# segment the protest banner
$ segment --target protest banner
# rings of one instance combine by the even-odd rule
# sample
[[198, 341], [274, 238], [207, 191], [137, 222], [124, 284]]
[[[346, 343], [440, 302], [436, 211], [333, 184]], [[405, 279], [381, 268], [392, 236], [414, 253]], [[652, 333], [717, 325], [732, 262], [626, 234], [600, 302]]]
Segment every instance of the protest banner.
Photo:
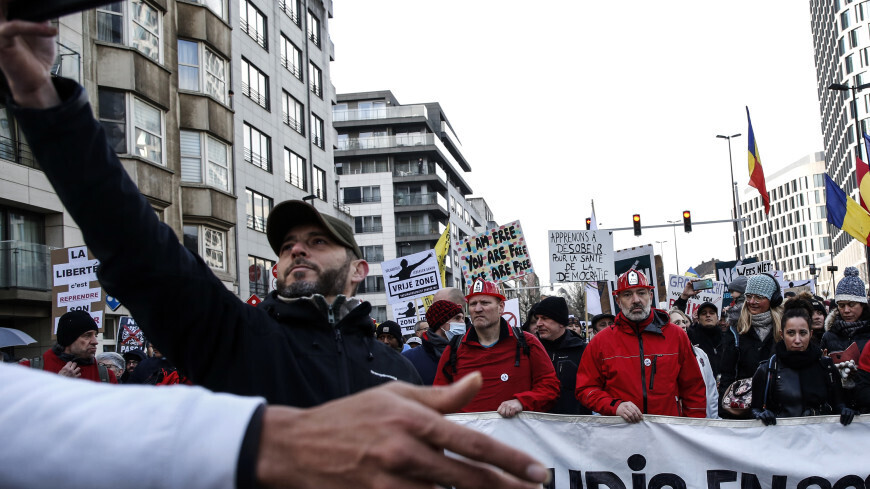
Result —
[[474, 236], [469, 236], [454, 243], [455, 248], [462, 261], [461, 270], [466, 283], [469, 287], [475, 278], [481, 277], [485, 280], [500, 282], [515, 279], [534, 272], [521, 226], [519, 221], [515, 221]]
[[565, 282], [586, 282], [610, 280], [614, 278], [614, 256], [612, 231], [605, 231], [549, 231], [550, 283]]
[[428, 296], [416, 298], [403, 302], [391, 304], [394, 321], [401, 327], [402, 335], [415, 334], [417, 321], [425, 320], [425, 312], [428, 307], [425, 299], [433, 296]]
[[[643, 245], [643, 246], [615, 251], [614, 270], [614, 275], [608, 282], [610, 291], [616, 291], [616, 280], [618, 276], [627, 271], [637, 262], [636, 269], [644, 273], [649, 281], [650, 285], [655, 286], [658, 282], [656, 271], [654, 253], [654, 249], [652, 245]], [[612, 312], [615, 316], [619, 311], [619, 309], [613, 298], [615, 297], [611, 293], [609, 298]], [[652, 290], [653, 293], [652, 304], [654, 308], [659, 302], [658, 286]]]
[[[713, 288], [699, 291], [698, 295], [689, 298], [685, 312], [691, 318], [699, 306], [705, 302], [710, 302], [714, 304], [720, 314], [722, 313], [723, 299], [726, 287], [723, 282], [713, 281]], [[686, 284], [696, 278], [692, 277], [670, 274], [668, 280], [666, 309], [670, 309], [674, 303], [680, 296]]]
[[753, 257], [748, 257], [741, 261], [720, 261], [715, 264], [716, 274], [716, 280], [723, 282], [727, 285], [737, 276], [734, 269], [737, 265], [739, 263], [743, 265], [749, 264], [753, 264], [758, 262], [757, 258]]
[[505, 307], [502, 316], [510, 327], [518, 327], [522, 326], [522, 322], [520, 320], [519, 300], [515, 298], [505, 301]]
[[442, 284], [435, 251], [429, 250], [382, 262], [383, 275], [386, 286], [387, 302], [390, 304], [407, 303], [413, 299], [431, 294], [441, 288]]
[[145, 346], [145, 338], [143, 333], [133, 318], [129, 316], [121, 316], [119, 320], [118, 332], [115, 338], [118, 338], [117, 347], [117, 352], [123, 354], [138, 348], [143, 350]]
[[89, 313], [96, 323], [101, 332], [103, 328], [103, 317], [105, 306], [103, 291], [97, 279], [96, 273], [99, 263], [85, 246], [51, 250], [52, 278], [52, 338], [56, 336], [57, 324], [60, 318], [64, 313], [75, 310], [81, 310]]
[[641, 423], [629, 424], [614, 416], [569, 416], [527, 412], [507, 420], [494, 412], [449, 415], [452, 421], [487, 434], [506, 444], [532, 455], [552, 471], [553, 479], [545, 488], [551, 489], [688, 489], [851, 489], [870, 488], [870, 465], [866, 456], [870, 448], [870, 421], [857, 417], [849, 427], [839, 425], [839, 416], [823, 416], [807, 418], [778, 418], [776, 426], [765, 427], [758, 421], [711, 420], [645, 415]]

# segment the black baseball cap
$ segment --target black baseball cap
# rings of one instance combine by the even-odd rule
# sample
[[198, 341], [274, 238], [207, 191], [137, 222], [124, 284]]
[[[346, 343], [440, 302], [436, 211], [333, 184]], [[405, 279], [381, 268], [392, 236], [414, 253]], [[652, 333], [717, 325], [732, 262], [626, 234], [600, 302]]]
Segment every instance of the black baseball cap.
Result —
[[266, 232], [269, 243], [276, 255], [280, 256], [280, 250], [286, 235], [293, 227], [303, 224], [314, 224], [322, 226], [336, 242], [351, 250], [358, 259], [362, 259], [362, 253], [354, 238], [353, 230], [350, 225], [332, 216], [322, 214], [313, 206], [303, 201], [295, 200], [288, 200], [280, 203], [271, 210], [267, 221]]
[[698, 311], [699, 315], [700, 313], [703, 309], [712, 308], [714, 311], [714, 313], [718, 314], [718, 309], [717, 307], [714, 303], [707, 301], [703, 303], [698, 307]]

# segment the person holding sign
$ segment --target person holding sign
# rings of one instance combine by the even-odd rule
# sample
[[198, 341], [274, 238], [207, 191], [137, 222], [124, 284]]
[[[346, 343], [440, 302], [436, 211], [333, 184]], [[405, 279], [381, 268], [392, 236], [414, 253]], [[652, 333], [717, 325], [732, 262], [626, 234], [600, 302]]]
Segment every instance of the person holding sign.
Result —
[[620, 310], [613, 326], [600, 331], [587, 346], [578, 369], [575, 393], [578, 400], [594, 412], [611, 416], [616, 415], [631, 423], [642, 421], [644, 414], [651, 414], [705, 418], [707, 413], [705, 385], [688, 336], [681, 328], [671, 323], [667, 312], [651, 308], [653, 288], [643, 273], [632, 268], [618, 278], [615, 294]]
[[433, 385], [445, 385], [450, 384], [478, 371], [483, 375], [483, 386], [477, 396], [458, 412], [496, 411], [504, 417], [513, 417], [525, 410], [547, 412], [556, 402], [560, 393], [559, 382], [549, 357], [538, 339], [530, 333], [524, 332], [517, 327], [509, 327], [503, 317], [505, 299], [494, 282], [477, 279], [472, 284], [471, 293], [466, 297], [473, 327], [465, 334], [454, 336], [442, 354]]

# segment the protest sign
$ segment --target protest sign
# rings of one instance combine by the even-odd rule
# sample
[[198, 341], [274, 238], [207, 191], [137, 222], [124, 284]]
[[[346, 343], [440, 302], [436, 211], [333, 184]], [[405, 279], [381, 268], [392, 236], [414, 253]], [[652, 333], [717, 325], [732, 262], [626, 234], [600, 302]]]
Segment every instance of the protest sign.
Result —
[[382, 262], [383, 275], [386, 286], [387, 300], [389, 304], [406, 303], [415, 298], [431, 294], [442, 287], [435, 251], [429, 250]]
[[470, 236], [455, 242], [455, 248], [462, 261], [462, 274], [466, 283], [469, 287], [475, 278], [499, 282], [515, 279], [534, 272], [519, 220], [496, 228], [490, 229], [483, 233], [475, 236]]
[[133, 318], [129, 316], [123, 316], [119, 318], [118, 334], [116, 336], [118, 339], [117, 347], [117, 352], [123, 354], [138, 348], [144, 350], [145, 342], [145, 338], [143, 333]]
[[[642, 422], [630, 424], [615, 416], [572, 416], [525, 412], [508, 420], [493, 412], [450, 415], [452, 421], [487, 434], [508, 445], [533, 455], [552, 471], [553, 480], [544, 487], [561, 489], [574, 488], [601, 489], [758, 489], [762, 488], [785, 489], [867, 489], [870, 471], [866, 455], [870, 449], [870, 421], [858, 416], [848, 428], [839, 425], [839, 416], [822, 416], [807, 418], [778, 418], [776, 426], [765, 427], [758, 421], [709, 420], [658, 416], [645, 414]], [[836, 449], [820, 449], [819, 443], [823, 443]]]
[[[713, 284], [713, 288], [699, 291], [698, 295], [689, 298], [685, 312], [689, 317], [693, 317], [693, 315], [699, 306], [705, 302], [710, 302], [715, 305], [720, 314], [722, 311], [723, 299], [726, 288], [725, 283], [716, 281]], [[686, 284], [696, 278], [692, 277], [670, 274], [668, 280], [666, 309], [670, 309], [674, 303], [680, 296]]]
[[[636, 263], [636, 269], [644, 273], [648, 280], [650, 285], [654, 286], [658, 283], [655, 265], [654, 250], [653, 246], [649, 245], [643, 245], [643, 246], [616, 251], [614, 263], [614, 275], [608, 282], [610, 292], [616, 291], [616, 280], [618, 276], [627, 271]], [[615, 301], [611, 293], [610, 297], [611, 311], [615, 315], [620, 311]], [[653, 308], [659, 301], [658, 286], [652, 290], [653, 295], [652, 302]]]
[[565, 282], [586, 282], [610, 280], [614, 278], [614, 263], [613, 238], [612, 231], [549, 231], [550, 283]]
[[756, 257], [748, 257], [739, 262], [737, 261], [720, 261], [715, 264], [716, 274], [716, 280], [726, 283], [726, 287], [737, 276], [734, 271], [735, 266], [739, 263], [742, 264], [751, 264], [759, 262]]
[[425, 299], [433, 296], [424, 296], [426, 297], [415, 298], [405, 302], [391, 304], [394, 321], [401, 327], [402, 335], [415, 334], [417, 321], [425, 320], [425, 312], [428, 307]]
[[515, 298], [505, 301], [505, 307], [502, 316], [510, 327], [519, 327], [523, 325], [520, 319], [519, 300]]
[[103, 328], [103, 316], [105, 308], [103, 291], [97, 279], [96, 273], [99, 263], [90, 253], [86, 246], [67, 248], [51, 250], [52, 276], [53, 280], [52, 293], [52, 337], [56, 336], [57, 324], [61, 316], [68, 311], [80, 310], [90, 313], [101, 332]]

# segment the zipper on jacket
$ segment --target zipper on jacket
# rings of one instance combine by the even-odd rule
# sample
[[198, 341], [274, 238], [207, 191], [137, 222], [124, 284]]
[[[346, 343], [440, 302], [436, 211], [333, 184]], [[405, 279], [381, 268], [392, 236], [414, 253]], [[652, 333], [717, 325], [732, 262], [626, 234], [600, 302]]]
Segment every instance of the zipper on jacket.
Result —
[[641, 375], [641, 383], [643, 395], [643, 413], [646, 414], [648, 412], [647, 407], [647, 391], [645, 370], [644, 359], [645, 361], [642, 337], [642, 331], [638, 330], [637, 335], [639, 346], [640, 373]]
[[651, 365], [651, 371], [649, 383], [649, 390], [652, 390], [654, 385], [654, 377], [656, 373], [656, 371], [657, 359], [659, 355], [654, 355], [652, 356]]
[[347, 359], [343, 351], [343, 338], [340, 330], [334, 322], [334, 314], [333, 307], [331, 304], [328, 308], [328, 317], [329, 323], [333, 328], [335, 332], [335, 336], [339, 365], [339, 378], [341, 389], [344, 395], [351, 395], [348, 379], [348, 368]]

